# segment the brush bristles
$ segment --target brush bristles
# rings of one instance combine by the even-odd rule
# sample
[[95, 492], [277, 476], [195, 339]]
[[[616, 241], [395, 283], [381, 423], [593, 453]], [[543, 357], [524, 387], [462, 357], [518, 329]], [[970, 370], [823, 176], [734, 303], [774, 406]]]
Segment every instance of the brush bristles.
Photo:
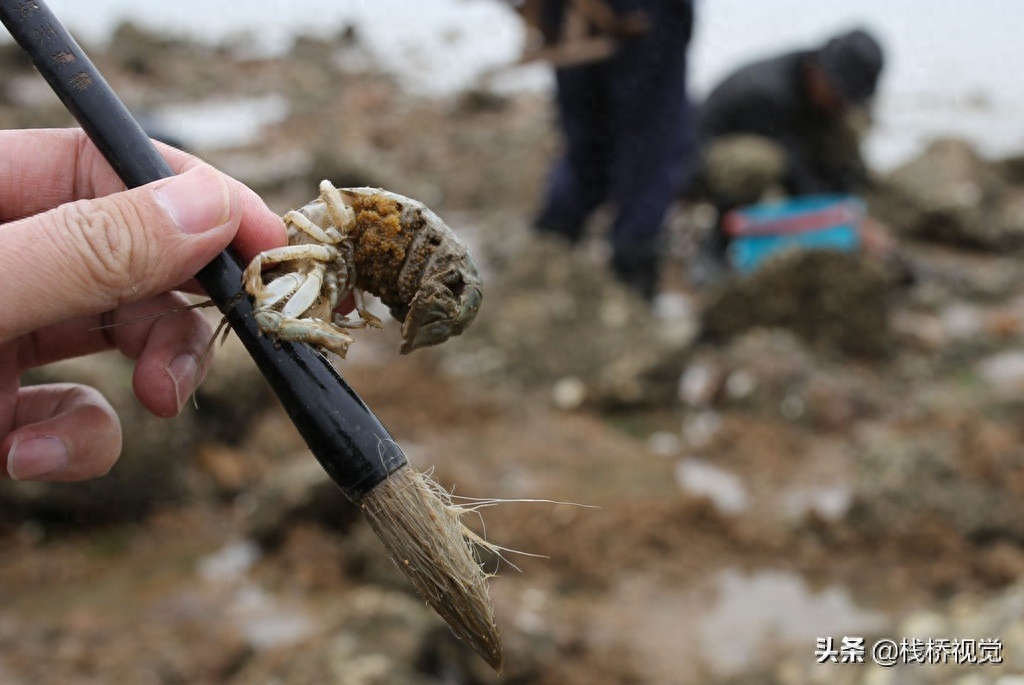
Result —
[[473, 554], [473, 540], [478, 538], [460, 522], [461, 509], [453, 504], [445, 491], [425, 475], [405, 465], [372, 489], [360, 503], [366, 517], [392, 560], [410, 580], [420, 595], [448, 624], [457, 636], [471, 645], [495, 671], [500, 672], [502, 664], [502, 649], [494, 621], [493, 609], [487, 593], [486, 576]]

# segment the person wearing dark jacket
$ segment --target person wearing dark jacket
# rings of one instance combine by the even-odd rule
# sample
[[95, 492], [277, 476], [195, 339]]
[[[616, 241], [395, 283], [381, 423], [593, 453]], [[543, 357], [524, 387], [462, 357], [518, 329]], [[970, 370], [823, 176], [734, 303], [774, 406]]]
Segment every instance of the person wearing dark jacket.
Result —
[[854, 191], [866, 181], [866, 170], [860, 152], [860, 139], [868, 103], [875, 92], [884, 61], [882, 48], [866, 30], [858, 29], [833, 37], [818, 49], [793, 52], [744, 66], [716, 86], [699, 109], [698, 128], [702, 153], [702, 177], [709, 196], [723, 209], [754, 202], [773, 189], [792, 196]]
[[[692, 112], [687, 92], [687, 50], [693, 23], [692, 0], [607, 0], [607, 5], [620, 17], [642, 17], [647, 30], [619, 39], [616, 50], [608, 59], [556, 69], [556, 100], [564, 148], [551, 171], [545, 201], [534, 223], [538, 232], [562, 236], [574, 244], [582, 238], [588, 217], [605, 201], [617, 211], [611, 231], [612, 267], [619, 279], [649, 301], [655, 294], [658, 279], [663, 219], [692, 166], [696, 148]], [[546, 0], [542, 16], [550, 34], [557, 34], [565, 13], [565, 0]]]

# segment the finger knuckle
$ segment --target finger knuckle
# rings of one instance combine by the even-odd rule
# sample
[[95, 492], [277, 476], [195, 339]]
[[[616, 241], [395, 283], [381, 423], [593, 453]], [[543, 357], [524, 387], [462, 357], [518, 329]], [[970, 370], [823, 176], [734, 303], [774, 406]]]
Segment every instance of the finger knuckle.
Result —
[[116, 295], [119, 299], [133, 288], [139, 277], [134, 268], [136, 253], [140, 246], [135, 236], [135, 227], [141, 225], [141, 218], [131, 204], [108, 200], [72, 204], [65, 214], [62, 239], [71, 247], [81, 275], [93, 287], [100, 287]]

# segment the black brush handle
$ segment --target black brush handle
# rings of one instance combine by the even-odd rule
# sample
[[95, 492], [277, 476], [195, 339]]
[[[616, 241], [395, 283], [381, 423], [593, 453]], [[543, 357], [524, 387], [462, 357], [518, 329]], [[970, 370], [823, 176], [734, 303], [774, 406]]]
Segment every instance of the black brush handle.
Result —
[[[197, 279], [223, 313], [284, 406], [294, 424], [322, 466], [350, 499], [356, 502], [397, 468], [406, 465], [406, 458], [387, 430], [323, 355], [304, 344], [277, 342], [259, 333], [253, 317], [253, 306], [249, 296], [241, 294], [242, 267], [236, 254], [229, 247], [197, 274]], [[0, 0], [0, 20], [128, 187], [137, 187], [175, 174], [165, 160], [86, 55], [42, 0]]]

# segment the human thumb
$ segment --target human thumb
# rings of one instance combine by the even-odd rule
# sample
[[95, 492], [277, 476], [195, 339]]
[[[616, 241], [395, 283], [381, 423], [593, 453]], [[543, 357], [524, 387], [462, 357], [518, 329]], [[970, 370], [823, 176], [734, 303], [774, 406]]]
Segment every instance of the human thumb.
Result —
[[241, 210], [235, 207], [226, 177], [207, 165], [200, 165], [178, 176], [105, 197], [66, 204], [44, 213], [0, 226], [0, 290], [6, 303], [0, 322], [0, 341], [8, 340], [41, 327], [70, 318], [101, 313], [128, 302], [141, 300], [175, 287], [190, 278], [229, 244], [239, 225]]

